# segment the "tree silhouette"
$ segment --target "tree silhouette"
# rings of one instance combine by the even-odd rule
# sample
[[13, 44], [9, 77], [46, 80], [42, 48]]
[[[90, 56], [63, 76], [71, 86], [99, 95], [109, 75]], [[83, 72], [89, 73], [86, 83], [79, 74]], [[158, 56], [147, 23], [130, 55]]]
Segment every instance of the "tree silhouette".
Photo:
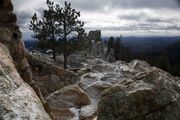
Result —
[[118, 37], [114, 42], [114, 46], [113, 44], [114, 50], [114, 55], [116, 59], [116, 60], [120, 60], [120, 57], [121, 53], [120, 55], [121, 49], [121, 39]]
[[[84, 28], [83, 30], [84, 23], [78, 19], [80, 16], [80, 12], [72, 8], [70, 3], [65, 2], [64, 7], [60, 7], [57, 3], [56, 8], [57, 14], [56, 19], [57, 17], [57, 27], [56, 25], [57, 31], [58, 36], [59, 34], [59, 39], [62, 43], [63, 47], [62, 46], [62, 51], [64, 58], [64, 67], [66, 70], [67, 66], [67, 58], [70, 54], [72, 50], [73, 42], [75, 40], [79, 37], [81, 37], [82, 38], [84, 34]], [[76, 46], [79, 47], [81, 46]]]
[[82, 46], [78, 46], [74, 47], [74, 45], [77, 45], [77, 42], [81, 42], [86, 35], [85, 35], [83, 27], [85, 23], [79, 20], [80, 14], [80, 12], [72, 8], [70, 3], [65, 2], [63, 7], [62, 7], [58, 4], [53, 4], [55, 3], [48, 0], [47, 0], [46, 5], [47, 3], [48, 10], [44, 10], [44, 14], [42, 19], [38, 20], [36, 13], [35, 13], [30, 22], [31, 23], [30, 28], [35, 34], [34, 37], [39, 39], [38, 46], [41, 48], [49, 48], [53, 50], [53, 57], [55, 61], [57, 51], [60, 55], [62, 53], [64, 57], [64, 67], [66, 70], [67, 66], [67, 57], [72, 53], [79, 49]]
[[110, 54], [112, 48], [114, 48], [114, 39], [115, 41], [114, 37], [110, 37], [107, 43], [108, 48], [107, 53], [107, 57], [108, 55], [109, 54]]
[[35, 35], [33, 37], [37, 38], [38, 40], [38, 47], [43, 48], [48, 48], [52, 50], [53, 50], [53, 58], [55, 61], [56, 57], [56, 48], [58, 47], [57, 45], [57, 41], [56, 26], [56, 22], [55, 15], [56, 17], [56, 12], [54, 8], [54, 3], [48, 0], [47, 0], [46, 4], [47, 4], [48, 9], [43, 12], [44, 13], [43, 18], [39, 19], [38, 18], [36, 13], [35, 12], [30, 22], [30, 27], [29, 29], [33, 31]]

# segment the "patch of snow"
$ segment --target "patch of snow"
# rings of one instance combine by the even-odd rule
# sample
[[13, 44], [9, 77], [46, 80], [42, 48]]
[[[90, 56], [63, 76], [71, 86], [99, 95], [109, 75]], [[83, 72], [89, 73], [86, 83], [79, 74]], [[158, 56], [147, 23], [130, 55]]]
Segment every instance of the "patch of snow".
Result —
[[77, 109], [73, 107], [68, 109], [73, 113], [74, 113], [74, 117], [70, 120], [79, 120], [79, 109]]
[[84, 117], [89, 117], [95, 115], [98, 107], [98, 101], [100, 100], [91, 99], [91, 104], [86, 106], [82, 107], [80, 111], [80, 115]]

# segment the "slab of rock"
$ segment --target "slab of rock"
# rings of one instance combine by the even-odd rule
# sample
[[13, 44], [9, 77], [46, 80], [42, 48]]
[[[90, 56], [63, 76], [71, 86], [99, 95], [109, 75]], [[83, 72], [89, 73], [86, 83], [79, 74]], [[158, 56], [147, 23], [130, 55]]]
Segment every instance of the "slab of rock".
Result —
[[33, 78], [40, 88], [42, 90], [43, 96], [47, 96], [52, 93], [66, 86], [74, 84], [79, 80], [78, 76], [74, 72], [67, 70], [64, 69], [46, 61], [40, 59], [30, 54], [28, 54], [28, 60], [30, 64], [31, 69], [33, 73]]
[[31, 87], [22, 80], [20, 76], [16, 70], [15, 65], [14, 67], [13, 61], [9, 53], [9, 51], [6, 47], [1, 44], [0, 45], [0, 92], [0, 119], [3, 120], [23, 120], [27, 119], [36, 120], [50, 120], [50, 118], [49, 116], [44, 109], [42, 104], [40, 100], [37, 96], [36, 94]]
[[[65, 87], [49, 95], [46, 99], [48, 102], [51, 108], [54, 112], [55, 117], [59, 120], [61, 120], [60, 118], [64, 118], [63, 120], [70, 120], [71, 117], [73, 119], [74, 117], [77, 118], [76, 116], [80, 117], [78, 116], [79, 112], [78, 112], [81, 107], [86, 105], [90, 104], [90, 99], [86, 93], [80, 88], [76, 85], [70, 85], [72, 86]], [[70, 118], [66, 117], [69, 115], [70, 115]], [[75, 118], [74, 120], [76, 120]]]
[[75, 107], [80, 108], [81, 106], [90, 104], [90, 100], [87, 94], [80, 88], [76, 85], [72, 85], [65, 87], [57, 91], [56, 91], [48, 96], [46, 99], [52, 108], [64, 108]]
[[[169, 75], [165, 72], [156, 68], [155, 68], [148, 69], [150, 70], [140, 74], [139, 74], [132, 78], [131, 82], [123, 83], [106, 90], [103, 94], [100, 102], [98, 108], [98, 120], [153, 120], [179, 120], [180, 118], [180, 87], [172, 76], [167, 76]], [[141, 64], [140, 66], [136, 67], [134, 67], [139, 69], [141, 65], [142, 66], [146, 68], [141, 68], [140, 70], [146, 69], [150, 66], [144, 65], [146, 64]]]
[[179, 120], [179, 111], [180, 109], [179, 104], [180, 82], [178, 82], [180, 79], [176, 77], [173, 77], [168, 73], [160, 69], [155, 67], [151, 67], [146, 61], [134, 60], [129, 63], [118, 61], [114, 63], [108, 63], [102, 60], [95, 59], [93, 60], [88, 60], [87, 64], [91, 67], [91, 71], [83, 75], [78, 83], [80, 88], [87, 93], [91, 100], [91, 104], [84, 106], [80, 108], [80, 119], [85, 120], [91, 120], [96, 119], [97, 114], [98, 115], [97, 119], [100, 120], [172, 120]]
[[11, 0], [0, 0], [0, 40], [1, 54], [0, 59], [1, 67], [0, 72], [1, 70], [0, 79], [0, 92], [0, 119], [12, 120], [30, 119], [39, 120], [50, 119], [49, 115], [44, 111], [44, 107], [48, 113], [51, 114], [51, 112], [49, 108], [47, 103], [44, 101], [41, 93], [38, 87], [32, 79], [32, 73], [27, 60], [26, 57], [25, 49], [24, 44], [22, 39], [22, 34], [19, 29], [18, 25], [16, 23], [16, 15], [12, 13], [13, 9], [13, 4], [12, 6]]

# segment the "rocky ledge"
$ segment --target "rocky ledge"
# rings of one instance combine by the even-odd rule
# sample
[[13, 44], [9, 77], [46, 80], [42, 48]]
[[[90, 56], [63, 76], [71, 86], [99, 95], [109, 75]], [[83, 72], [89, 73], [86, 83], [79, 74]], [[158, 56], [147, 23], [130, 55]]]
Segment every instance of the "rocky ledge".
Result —
[[[117, 74], [112, 77], [108, 78], [108, 76], [104, 77], [107, 79], [101, 79], [104, 81], [115, 78], [114, 80], [118, 80], [118, 83], [114, 86], [111, 87], [103, 92], [101, 99], [98, 105], [98, 120], [107, 120], [111, 119], [112, 120], [180, 120], [180, 87], [178, 83], [179, 78], [172, 77], [169, 73], [155, 67], [150, 67], [147, 63], [140, 61], [135, 60], [128, 64], [123, 64], [120, 62], [115, 63], [117, 66]], [[109, 84], [113, 84], [110, 81]]]
[[[180, 103], [179, 99], [180, 93], [179, 78], [171, 76], [170, 74], [158, 68], [150, 66], [149, 64], [143, 61], [138, 60], [134, 60], [129, 63], [119, 61], [114, 63], [109, 63], [105, 61], [98, 59], [88, 59], [85, 64], [89, 68], [92, 70], [81, 76], [80, 81], [74, 86], [68, 86], [53, 93], [47, 97], [47, 100], [53, 109], [56, 110], [56, 116], [58, 113], [58, 118], [63, 118], [63, 120], [180, 120]], [[80, 105], [77, 105], [77, 101], [79, 101]]]

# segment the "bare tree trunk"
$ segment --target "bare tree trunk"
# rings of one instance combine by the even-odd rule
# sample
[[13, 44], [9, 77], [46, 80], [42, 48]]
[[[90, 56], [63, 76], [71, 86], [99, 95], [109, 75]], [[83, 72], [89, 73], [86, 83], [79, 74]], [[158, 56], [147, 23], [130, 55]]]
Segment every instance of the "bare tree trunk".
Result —
[[53, 52], [53, 58], [55, 62], [56, 59], [56, 52], [55, 48], [52, 48]]
[[65, 50], [64, 55], [64, 69], [67, 69], [67, 56], [65, 52], [66, 52]]

